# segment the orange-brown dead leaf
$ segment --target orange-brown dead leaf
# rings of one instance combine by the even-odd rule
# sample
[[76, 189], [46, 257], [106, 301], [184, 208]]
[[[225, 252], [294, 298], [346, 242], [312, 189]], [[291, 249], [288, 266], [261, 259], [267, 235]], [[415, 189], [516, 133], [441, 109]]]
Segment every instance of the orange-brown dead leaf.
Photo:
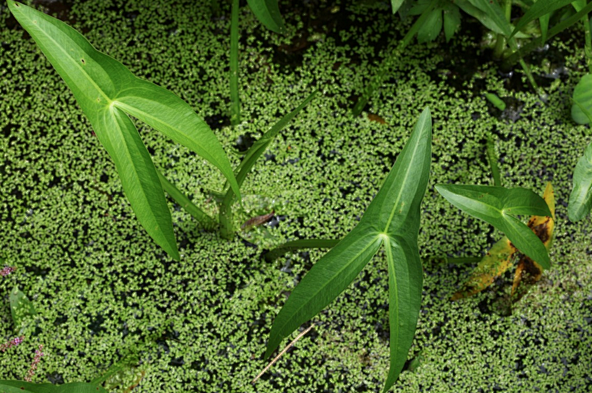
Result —
[[[542, 267], [534, 261], [526, 256], [522, 256], [518, 263], [514, 278], [512, 289], [512, 298], [516, 301], [520, 299], [527, 291], [529, 287], [539, 281], [542, 276]], [[554, 217], [534, 216], [529, 220], [528, 225], [541, 240], [549, 251], [553, 236], [555, 213], [555, 202], [553, 189], [551, 183], [547, 183], [543, 198], [547, 203], [551, 212]]]
[[381, 117], [375, 114], [369, 113], [367, 114], [367, 118], [371, 121], [377, 122], [381, 124], [387, 125], [387, 122]]
[[511, 243], [507, 237], [505, 237], [497, 242], [482, 259], [467, 281], [463, 284], [462, 289], [454, 294], [450, 300], [456, 300], [474, 295], [486, 288], [499, 276], [505, 272], [510, 267], [512, 257], [517, 250]]

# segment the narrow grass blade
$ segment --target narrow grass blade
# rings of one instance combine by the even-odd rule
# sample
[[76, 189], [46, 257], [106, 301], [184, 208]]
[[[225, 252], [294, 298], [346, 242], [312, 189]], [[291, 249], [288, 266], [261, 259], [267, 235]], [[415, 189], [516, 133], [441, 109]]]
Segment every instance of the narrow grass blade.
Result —
[[[505, 22], [501, 22], [504, 27], [507, 22], [503, 16], [503, 10], [496, 4], [499, 10], [490, 14], [487, 6], [482, 8], [482, 7], [477, 6], [477, 2], [468, 0], [456, 0], [455, 4], [466, 13], [470, 15], [482, 23], [486, 27], [496, 33], [505, 35], [503, 27], [499, 25], [500, 13], [501, 11], [501, 16]], [[511, 27], [506, 29], [509, 35], [511, 31]]]
[[285, 28], [283, 20], [280, 13], [277, 0], [247, 0], [249, 6], [259, 21], [270, 30], [281, 34], [285, 33]]
[[585, 150], [584, 154], [579, 160], [576, 166], [573, 177], [573, 189], [570, 195], [568, 207], [568, 215], [570, 220], [575, 222], [584, 218], [590, 214], [592, 207], [592, 141]]
[[538, 19], [546, 15], [550, 15], [554, 11], [570, 4], [574, 0], [540, 0], [535, 2], [518, 22], [509, 37], [512, 38], [515, 34], [526, 26], [530, 22], [536, 19]]
[[[578, 22], [589, 13], [592, 11], [592, 2], [589, 2], [584, 8], [573, 15], [563, 20], [549, 30], [546, 38], [549, 40], [555, 36]], [[510, 68], [523, 57], [543, 45], [545, 41], [543, 41], [540, 37], [531, 41], [527, 44], [521, 47], [503, 60], [502, 67]]]
[[[241, 163], [236, 169], [236, 179], [239, 189], [257, 161], [265, 151], [276, 136], [316, 95], [318, 91], [314, 91], [294, 110], [286, 115], [271, 127], [260, 139], [255, 142], [247, 152]], [[232, 213], [231, 208], [235, 196], [228, 190], [225, 195], [221, 205], [219, 219], [221, 237], [229, 239], [233, 236], [232, 219]]]

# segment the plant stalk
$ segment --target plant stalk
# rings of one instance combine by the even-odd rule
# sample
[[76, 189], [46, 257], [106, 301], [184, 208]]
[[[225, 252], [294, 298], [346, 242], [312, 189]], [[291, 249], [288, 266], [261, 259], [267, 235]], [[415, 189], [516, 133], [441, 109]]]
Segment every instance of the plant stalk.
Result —
[[230, 46], [230, 87], [231, 109], [231, 125], [234, 127], [240, 123], [240, 108], [239, 85], [239, 0], [232, 0]]

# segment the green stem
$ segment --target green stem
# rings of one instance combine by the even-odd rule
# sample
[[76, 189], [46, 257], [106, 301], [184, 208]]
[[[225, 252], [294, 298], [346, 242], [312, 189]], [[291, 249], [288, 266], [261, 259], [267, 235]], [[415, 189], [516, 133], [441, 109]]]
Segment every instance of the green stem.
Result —
[[500, 173], [497, 162], [498, 161], [497, 156], [495, 152], [495, 148], [493, 138], [490, 134], [487, 141], [487, 154], [492, 174], [494, 181], [494, 186], [498, 187], [502, 187]]
[[[258, 140], [250, 147], [241, 163], [235, 170], [235, 176], [239, 189], [257, 161], [265, 151], [274, 138], [316, 95], [319, 91], [315, 91], [308, 96], [297, 108], [283, 117], [277, 122]], [[226, 193], [219, 207], [220, 234], [222, 238], [230, 240], [234, 235], [232, 215], [232, 205], [235, 199], [235, 194], [226, 186]]]
[[585, 52], [590, 73], [592, 74], [592, 37], [590, 25], [590, 21], [587, 14], [581, 19], [584, 25], [585, 37]]
[[365, 92], [352, 109], [352, 115], [355, 117], [359, 116], [371, 97], [381, 84], [393, 61], [399, 57], [398, 54], [406, 48], [412, 40], [415, 35], [423, 25], [425, 21], [438, 2], [440, 0], [432, 0], [429, 6], [424, 11], [397, 47], [390, 56], [386, 57], [381, 64], [378, 73], [369, 84]]
[[211, 230], [215, 228], [217, 224], [215, 220], [214, 220], [190, 201], [191, 200], [180, 191], [171, 183], [157, 170], [157, 173], [162, 186], [165, 191], [183, 208], [189, 213], [208, 230]]
[[301, 249], [320, 248], [331, 248], [338, 244], [340, 240], [338, 239], [303, 239], [299, 240], [287, 242], [275, 248], [264, 255], [265, 259], [270, 262], [287, 253], [293, 251]]
[[237, 126], [240, 122], [240, 108], [239, 85], [239, 36], [239, 0], [233, 0], [232, 3], [231, 19], [230, 50], [230, 87], [231, 109], [231, 123], [233, 127]]

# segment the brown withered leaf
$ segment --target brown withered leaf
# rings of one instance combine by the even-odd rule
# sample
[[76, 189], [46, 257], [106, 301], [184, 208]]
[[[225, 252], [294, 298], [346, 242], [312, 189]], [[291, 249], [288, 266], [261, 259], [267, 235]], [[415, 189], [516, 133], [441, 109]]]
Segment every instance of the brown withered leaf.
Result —
[[[462, 289], [455, 293], [451, 298], [452, 301], [471, 296], [481, 291], [489, 286], [498, 277], [510, 268], [512, 259], [517, 250], [506, 236], [497, 242], [483, 258], [471, 275], [469, 279], [463, 284]], [[555, 207], [555, 203], [552, 185], [548, 183], [544, 193], [543, 198], [547, 203], [552, 214], [553, 218], [542, 216], [532, 216], [527, 224], [543, 242], [548, 250], [550, 247], [554, 227]], [[531, 285], [537, 282], [542, 276], [542, 268], [535, 262], [526, 256], [522, 256], [518, 263], [512, 288], [512, 297], [516, 293], [521, 283]], [[520, 289], [521, 295], [515, 299], [518, 300], [525, 292]]]
[[451, 298], [452, 301], [471, 296], [482, 291], [490, 285], [495, 279], [506, 271], [511, 265], [511, 261], [513, 256], [517, 251], [506, 236], [497, 242], [482, 259], [467, 281], [463, 284], [462, 289], [455, 293]]
[[267, 214], [254, 217], [248, 220], [241, 226], [241, 230], [248, 230], [256, 226], [262, 225], [263, 224], [268, 221], [274, 216], [275, 212], [273, 210], [272, 212]]
[[[526, 256], [522, 256], [518, 263], [511, 292], [513, 301], [518, 301], [528, 290], [532, 285], [539, 281], [542, 276], [543, 269], [534, 261]], [[553, 189], [551, 183], [547, 183], [543, 198], [547, 203], [551, 212], [554, 217], [534, 216], [529, 220], [528, 225], [542, 241], [549, 251], [553, 237], [555, 213], [555, 202]]]
[[386, 121], [381, 117], [378, 115], [370, 113], [368, 113], [367, 116], [367, 118], [371, 121], [377, 122], [381, 124], [388, 125]]

